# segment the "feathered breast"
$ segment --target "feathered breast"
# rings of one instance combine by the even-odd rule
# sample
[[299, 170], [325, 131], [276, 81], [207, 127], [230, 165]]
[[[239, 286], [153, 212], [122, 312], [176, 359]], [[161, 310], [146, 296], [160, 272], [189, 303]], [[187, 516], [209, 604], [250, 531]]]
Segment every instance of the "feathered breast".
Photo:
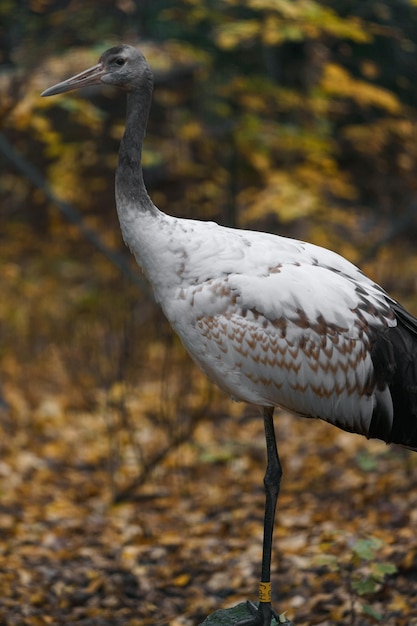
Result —
[[[387, 294], [342, 257], [312, 245], [269, 235], [205, 225], [203, 239], [193, 230], [192, 245], [184, 246], [178, 282], [166, 291], [161, 303], [168, 318], [191, 355], [205, 372], [222, 388], [236, 399], [263, 405], [280, 405], [304, 415], [328, 420], [344, 429], [368, 435], [375, 407], [383, 402], [385, 419], [392, 422], [392, 403], [387, 389], [376, 389], [371, 351], [377, 335], [397, 323]], [[181, 246], [181, 236], [171, 244]]]

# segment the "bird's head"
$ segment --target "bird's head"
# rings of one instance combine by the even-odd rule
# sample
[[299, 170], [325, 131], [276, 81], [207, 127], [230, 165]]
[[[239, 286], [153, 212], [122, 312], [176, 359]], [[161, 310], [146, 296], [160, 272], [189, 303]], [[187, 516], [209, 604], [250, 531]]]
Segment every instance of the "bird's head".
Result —
[[152, 85], [152, 74], [148, 64], [142, 53], [134, 47], [127, 45], [120, 45], [110, 49], [103, 53], [96, 65], [72, 77], [45, 90], [41, 95], [46, 96], [54, 95], [88, 86], [104, 84], [116, 86], [125, 91], [132, 91], [139, 90], [146, 85]]

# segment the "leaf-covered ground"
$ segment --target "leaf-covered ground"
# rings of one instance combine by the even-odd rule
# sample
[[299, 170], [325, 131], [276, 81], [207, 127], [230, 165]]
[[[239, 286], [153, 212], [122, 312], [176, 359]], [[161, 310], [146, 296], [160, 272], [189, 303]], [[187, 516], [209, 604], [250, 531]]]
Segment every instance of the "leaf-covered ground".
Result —
[[[57, 396], [45, 397], [29, 421], [10, 419], [10, 407], [18, 417], [18, 400], [9, 394], [9, 411], [3, 410], [0, 470], [0, 624], [11, 625], [75, 624], [90, 625], [198, 624], [212, 611], [256, 596], [262, 534], [264, 449], [262, 423], [254, 411], [230, 404], [230, 414], [201, 420], [191, 440], [169, 454], [132, 499], [112, 505], [108, 463], [108, 435], [105, 421], [99, 412], [67, 411]], [[285, 473], [277, 515], [273, 586], [276, 605], [298, 625], [364, 624], [381, 623], [393, 626], [417, 625], [417, 455], [343, 433], [327, 425], [280, 414], [276, 420]], [[392, 563], [398, 568], [366, 596], [359, 596], [351, 583], [369, 576], [369, 569], [378, 562]], [[370, 535], [380, 540], [380, 547], [368, 562], [355, 560], [354, 545]], [[158, 445], [146, 423], [148, 446]], [[122, 470], [129, 475], [129, 458]], [[323, 555], [336, 557], [329, 565]]]

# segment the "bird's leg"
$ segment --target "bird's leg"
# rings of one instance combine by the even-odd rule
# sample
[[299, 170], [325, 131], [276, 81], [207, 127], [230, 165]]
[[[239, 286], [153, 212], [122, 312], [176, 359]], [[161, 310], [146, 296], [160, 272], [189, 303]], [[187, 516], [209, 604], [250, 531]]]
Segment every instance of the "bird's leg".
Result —
[[276, 506], [282, 474], [282, 470], [277, 449], [273, 419], [274, 407], [264, 407], [263, 412], [267, 454], [267, 466], [264, 481], [266, 499], [265, 504], [264, 530], [261, 580], [259, 584], [259, 604], [257, 608], [251, 603], [247, 604], [254, 616], [237, 622], [239, 626], [270, 626], [272, 617], [278, 618], [271, 606], [271, 586], [270, 577], [273, 531]]

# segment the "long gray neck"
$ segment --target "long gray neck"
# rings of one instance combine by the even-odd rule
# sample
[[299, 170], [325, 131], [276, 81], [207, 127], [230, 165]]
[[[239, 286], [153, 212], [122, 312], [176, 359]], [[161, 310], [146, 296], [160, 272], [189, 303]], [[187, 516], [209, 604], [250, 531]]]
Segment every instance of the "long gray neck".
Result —
[[155, 208], [149, 197], [144, 183], [141, 163], [142, 153], [142, 146], [145, 135], [152, 94], [152, 83], [144, 83], [141, 90], [129, 92], [127, 96], [127, 108], [125, 132], [120, 145], [118, 166], [116, 173], [116, 203], [120, 221], [129, 221], [136, 217], [138, 213], [155, 212]]

